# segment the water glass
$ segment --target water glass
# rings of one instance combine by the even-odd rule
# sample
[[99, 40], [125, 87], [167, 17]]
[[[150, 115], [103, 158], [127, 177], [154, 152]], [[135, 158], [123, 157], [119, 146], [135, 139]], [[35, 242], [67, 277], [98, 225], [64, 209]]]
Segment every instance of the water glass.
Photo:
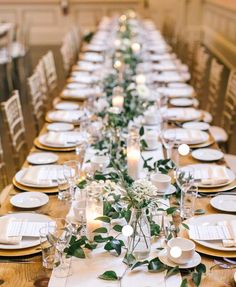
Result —
[[185, 190], [185, 189], [182, 190], [181, 195], [181, 216], [183, 219], [187, 219], [192, 217], [193, 216], [194, 216], [195, 209], [195, 205], [198, 193], [198, 188], [196, 185], [192, 185], [191, 187]]
[[54, 276], [57, 277], [62, 278], [70, 276], [72, 273], [70, 266], [65, 260], [64, 256], [64, 252], [65, 248], [69, 245], [72, 235], [72, 231], [73, 231], [71, 224], [66, 221], [66, 220], [62, 218], [58, 218], [53, 220], [56, 221], [51, 224], [50, 223], [48, 224], [49, 228], [49, 232], [47, 237], [49, 242], [55, 249], [57, 253], [59, 259], [59, 263], [54, 269]]
[[66, 161], [63, 165], [63, 173], [65, 177], [69, 184], [69, 188], [72, 201], [74, 198], [74, 196], [76, 184], [79, 179], [80, 175], [80, 166], [81, 166], [79, 162], [75, 160], [69, 160], [71, 161]]
[[172, 158], [172, 151], [175, 145], [176, 139], [176, 133], [174, 129], [172, 130], [171, 135], [170, 137], [169, 133], [167, 138], [168, 129], [164, 128], [162, 128], [160, 135], [161, 140], [163, 145], [166, 150], [167, 154], [167, 158], [170, 159]]
[[67, 201], [71, 199], [71, 196], [69, 186], [68, 180], [65, 177], [62, 169], [58, 169], [57, 171], [57, 175], [58, 193], [58, 199]]
[[55, 246], [47, 239], [49, 238], [48, 235], [50, 230], [50, 226], [46, 225], [47, 226], [43, 227], [39, 230], [40, 238], [40, 244], [42, 252], [42, 261], [43, 267], [45, 267], [47, 269], [53, 269], [57, 264], [56, 255], [55, 257], [56, 251]]

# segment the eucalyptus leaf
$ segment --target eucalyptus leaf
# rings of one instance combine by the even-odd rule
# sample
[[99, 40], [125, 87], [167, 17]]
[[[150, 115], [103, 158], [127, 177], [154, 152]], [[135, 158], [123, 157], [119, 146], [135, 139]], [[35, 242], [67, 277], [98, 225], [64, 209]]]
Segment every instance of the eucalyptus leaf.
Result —
[[186, 278], [184, 278], [181, 283], [180, 287], [188, 287], [188, 283]]
[[189, 230], [189, 226], [187, 224], [183, 223], [182, 222], [182, 226], [186, 229]]
[[114, 281], [119, 280], [119, 278], [116, 273], [115, 271], [109, 270], [110, 271], [106, 271], [102, 274], [98, 276], [100, 277], [97, 278], [104, 280], [110, 281]]
[[107, 233], [107, 231], [108, 233], [107, 228], [103, 227], [99, 227], [101, 228], [98, 228], [94, 230], [93, 229], [93, 233]]
[[94, 220], [98, 220], [103, 222], [110, 223], [111, 221], [111, 219], [107, 216], [101, 216], [99, 217], [98, 217]]
[[205, 214], [205, 210], [203, 209], [198, 209], [194, 211], [195, 216], [196, 215], [200, 215]]
[[150, 262], [147, 260], [143, 261], [137, 261], [131, 268], [131, 270], [133, 270], [138, 267], [144, 265], [148, 264]]

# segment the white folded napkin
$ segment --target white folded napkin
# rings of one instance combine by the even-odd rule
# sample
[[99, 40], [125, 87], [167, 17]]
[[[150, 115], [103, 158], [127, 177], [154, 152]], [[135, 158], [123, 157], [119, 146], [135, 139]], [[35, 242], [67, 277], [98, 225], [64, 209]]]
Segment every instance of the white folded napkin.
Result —
[[0, 218], [0, 231], [1, 229], [0, 236], [0, 244], [14, 245], [19, 244], [22, 238], [21, 236], [8, 236], [8, 227], [10, 223], [11, 223], [13, 219], [12, 218], [10, 219]]
[[193, 120], [199, 118], [201, 114], [199, 111], [193, 108], [170, 108], [167, 110], [166, 117], [169, 119], [183, 120], [184, 121]]
[[21, 182], [27, 184], [31, 184], [39, 186], [43, 186], [48, 185], [49, 187], [52, 183], [52, 182], [57, 180], [57, 169], [60, 167], [56, 166], [52, 166], [35, 166], [28, 168], [24, 171], [24, 173], [21, 178]]
[[201, 184], [206, 185], [213, 185], [224, 184], [230, 181], [228, 180], [230, 179], [225, 166], [211, 165], [208, 166], [204, 167], [201, 169], [194, 169], [194, 179], [196, 180], [200, 180]]
[[229, 231], [230, 235], [232, 239], [226, 239], [222, 240], [223, 246], [226, 247], [235, 247], [236, 245], [236, 220], [231, 220], [233, 221], [222, 221], [217, 224], [220, 226], [225, 226]]
[[175, 136], [177, 141], [179, 141], [182, 143], [189, 144], [193, 144], [202, 142], [206, 140], [207, 139], [203, 136], [206, 134], [204, 134], [200, 131], [196, 130], [184, 129], [169, 129], [171, 130], [167, 130], [165, 134], [165, 138], [172, 138]]
[[48, 144], [53, 145], [60, 147], [60, 146], [62, 147], [70, 145], [76, 145], [77, 143], [78, 142], [87, 140], [88, 134], [85, 132], [55, 132], [51, 131], [47, 133], [44, 139], [44, 142]]

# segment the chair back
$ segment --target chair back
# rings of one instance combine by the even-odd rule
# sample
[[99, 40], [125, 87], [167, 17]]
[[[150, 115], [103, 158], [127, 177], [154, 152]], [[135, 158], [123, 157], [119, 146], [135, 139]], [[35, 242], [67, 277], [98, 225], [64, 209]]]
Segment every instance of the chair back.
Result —
[[45, 106], [47, 106], [48, 98], [48, 89], [46, 76], [44, 66], [43, 60], [41, 59], [40, 59], [35, 69], [35, 70], [39, 77], [40, 78], [40, 82], [41, 90], [43, 94], [43, 98]]
[[39, 74], [35, 71], [32, 75], [32, 76], [28, 78], [29, 93], [31, 100], [32, 107], [35, 120], [36, 129], [39, 134], [39, 132], [40, 130], [44, 121], [45, 110], [43, 94], [41, 87], [41, 83]]
[[1, 105], [4, 121], [8, 130], [11, 141], [11, 145], [13, 150], [13, 156], [15, 161], [16, 167], [16, 168], [20, 168], [22, 162], [25, 158], [27, 153], [27, 146], [26, 139], [24, 122], [21, 105], [20, 100], [19, 93], [18, 91], [14, 91], [12, 96], [6, 101], [1, 103]]
[[225, 130], [230, 138], [231, 134], [232, 135], [236, 121], [236, 72], [234, 69], [230, 74], [226, 92], [224, 105], [223, 114], [221, 121], [221, 125]]
[[199, 46], [197, 49], [193, 65], [192, 82], [190, 83], [194, 86], [198, 99], [201, 101], [205, 91], [204, 90], [206, 82], [206, 78], [208, 62], [210, 57], [206, 50], [203, 46]]
[[0, 140], [0, 193], [2, 190], [8, 183], [7, 175], [6, 170], [5, 164], [3, 156], [3, 150], [1, 141], [1, 137]]
[[211, 62], [210, 70], [209, 75], [208, 94], [207, 92], [208, 97], [206, 106], [206, 110], [211, 113], [212, 117], [215, 118], [217, 111], [218, 102], [220, 94], [222, 83], [222, 74], [223, 76], [224, 65], [219, 63], [214, 57]]
[[54, 57], [52, 51], [48, 51], [46, 55], [44, 55], [42, 59], [43, 59], [44, 66], [45, 70], [45, 73], [47, 81], [48, 88], [50, 93], [52, 93], [56, 90], [57, 86], [57, 75], [55, 63]]

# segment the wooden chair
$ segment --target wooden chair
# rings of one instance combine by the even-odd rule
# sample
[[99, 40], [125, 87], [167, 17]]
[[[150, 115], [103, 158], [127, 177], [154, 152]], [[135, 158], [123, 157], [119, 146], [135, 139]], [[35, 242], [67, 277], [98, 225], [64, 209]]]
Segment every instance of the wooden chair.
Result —
[[35, 124], [37, 132], [38, 133], [39, 133], [41, 128], [44, 121], [45, 111], [44, 101], [44, 97], [41, 86], [41, 82], [39, 74], [35, 71], [32, 76], [28, 78], [29, 94], [31, 98], [31, 102], [33, 110], [33, 114], [35, 119]]
[[46, 55], [44, 55], [42, 59], [44, 64], [45, 74], [46, 76], [48, 89], [50, 94], [53, 96], [57, 88], [57, 75], [55, 63], [54, 58], [52, 51], [48, 51]]
[[5, 163], [3, 157], [3, 151], [2, 147], [1, 138], [0, 139], [0, 190], [1, 192], [4, 187], [5, 189], [5, 187], [8, 183], [7, 175], [6, 170]]
[[235, 124], [236, 124], [236, 71], [231, 71], [229, 79], [225, 96], [224, 105], [220, 122], [220, 126], [212, 126], [210, 127], [210, 131], [217, 142], [222, 143], [230, 142], [229, 141], [231, 136], [232, 136]]
[[48, 110], [49, 108], [49, 101], [48, 88], [46, 76], [44, 66], [43, 60], [41, 59], [40, 59], [35, 69], [40, 79], [40, 83], [41, 89], [43, 96], [44, 106], [45, 110]]
[[208, 111], [212, 116], [214, 120], [218, 110], [217, 105], [218, 107], [218, 102], [222, 85], [222, 76], [224, 68], [224, 65], [219, 63], [214, 57], [211, 62], [210, 70], [209, 74], [208, 89], [206, 105], [206, 111]]
[[199, 46], [197, 49], [194, 61], [193, 71], [192, 74], [192, 78], [191, 83], [195, 89], [198, 100], [199, 99], [201, 105], [201, 102], [203, 99], [205, 91], [206, 79], [208, 63], [210, 56], [207, 52], [205, 48], [203, 46]]
[[25, 158], [27, 154], [27, 145], [26, 141], [24, 121], [22, 113], [22, 107], [21, 109], [20, 99], [18, 91], [14, 91], [12, 97], [11, 97], [6, 101], [1, 103], [1, 105], [4, 121], [8, 130], [10, 138], [10, 142], [13, 152], [12, 156], [15, 162], [16, 168], [17, 169], [21, 168], [22, 163]]

